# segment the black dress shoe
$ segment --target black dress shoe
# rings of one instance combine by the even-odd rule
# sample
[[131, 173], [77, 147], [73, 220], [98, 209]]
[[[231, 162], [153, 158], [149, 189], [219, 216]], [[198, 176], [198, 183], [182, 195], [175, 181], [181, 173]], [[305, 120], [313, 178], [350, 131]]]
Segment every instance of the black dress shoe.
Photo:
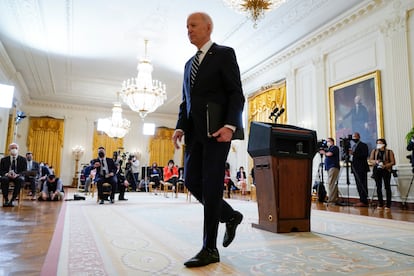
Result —
[[104, 200], [100, 200], [99, 204], [104, 204]]
[[6, 202], [3, 206], [4, 207], [14, 207], [13, 202], [11, 201]]
[[114, 199], [110, 199], [110, 203], [113, 204], [114, 203]]
[[203, 248], [198, 254], [184, 263], [185, 267], [198, 267], [205, 266], [209, 264], [219, 262], [220, 260], [219, 254], [217, 249], [215, 248], [216, 249]]
[[124, 198], [120, 198], [117, 200], [123, 201], [127, 201], [129, 199]]
[[228, 247], [234, 239], [235, 238], [236, 230], [237, 227], [241, 222], [243, 218], [243, 216], [240, 212], [236, 211], [235, 212], [233, 216], [230, 220], [231, 221], [226, 222], [226, 230], [223, 241], [223, 245], [224, 247]]

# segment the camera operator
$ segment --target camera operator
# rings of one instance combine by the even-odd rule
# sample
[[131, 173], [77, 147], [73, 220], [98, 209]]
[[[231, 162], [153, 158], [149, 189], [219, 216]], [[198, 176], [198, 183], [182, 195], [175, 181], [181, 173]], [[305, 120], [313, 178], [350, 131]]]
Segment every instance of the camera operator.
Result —
[[407, 146], [407, 150], [410, 151], [412, 151], [410, 161], [412, 168], [412, 173], [414, 173], [414, 135], [410, 140]]
[[394, 164], [395, 166], [395, 161], [394, 154], [392, 150], [386, 148], [387, 144], [385, 139], [376, 139], [376, 149], [371, 150], [370, 158], [370, 162], [374, 163], [373, 172], [373, 177], [375, 180], [377, 191], [378, 200], [379, 204], [377, 208], [381, 210], [384, 206], [382, 191], [382, 181], [384, 181], [384, 185], [386, 192], [386, 204], [385, 209], [389, 210], [391, 206], [391, 185], [390, 187], [391, 171]]
[[334, 139], [330, 137], [326, 139], [326, 143], [327, 147], [324, 149], [320, 149], [318, 153], [325, 155], [325, 169], [328, 173], [328, 179], [327, 181], [329, 190], [328, 199], [328, 204], [340, 205], [338, 198], [338, 190], [337, 181], [340, 169], [339, 160], [340, 152], [338, 147], [334, 143]]
[[354, 144], [348, 153], [351, 155], [352, 162], [351, 163], [351, 170], [354, 176], [356, 184], [360, 199], [360, 201], [353, 206], [358, 207], [368, 207], [368, 192], [367, 177], [367, 173], [370, 169], [367, 161], [369, 153], [367, 144], [361, 141], [360, 140], [360, 135], [358, 132], [354, 132], [352, 136], [352, 140], [354, 141]]

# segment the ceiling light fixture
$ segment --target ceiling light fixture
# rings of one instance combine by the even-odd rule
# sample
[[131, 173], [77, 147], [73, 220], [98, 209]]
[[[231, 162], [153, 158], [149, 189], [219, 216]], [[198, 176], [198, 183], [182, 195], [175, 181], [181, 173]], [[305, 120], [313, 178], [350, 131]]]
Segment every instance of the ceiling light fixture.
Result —
[[225, 4], [234, 10], [240, 13], [245, 14], [254, 22], [254, 27], [257, 28], [257, 21], [263, 18], [265, 13], [270, 10], [275, 9], [285, 2], [287, 0], [223, 0]]
[[[130, 128], [130, 121], [124, 118], [122, 118], [122, 109], [121, 104], [118, 99], [118, 101], [114, 103], [114, 105], [112, 109], [112, 117], [107, 118], [98, 120], [98, 131], [104, 131], [109, 137], [114, 138], [122, 138], [129, 132]], [[119, 98], [119, 92], [118, 94], [118, 98]]]
[[138, 112], [142, 119], [149, 113], [154, 112], [157, 108], [163, 104], [166, 98], [166, 86], [157, 80], [153, 80], [152, 77], [153, 66], [147, 56], [147, 48], [148, 40], [144, 40], [145, 44], [145, 57], [140, 60], [137, 67], [138, 73], [136, 78], [131, 78], [123, 82], [121, 92], [122, 99], [133, 111]]

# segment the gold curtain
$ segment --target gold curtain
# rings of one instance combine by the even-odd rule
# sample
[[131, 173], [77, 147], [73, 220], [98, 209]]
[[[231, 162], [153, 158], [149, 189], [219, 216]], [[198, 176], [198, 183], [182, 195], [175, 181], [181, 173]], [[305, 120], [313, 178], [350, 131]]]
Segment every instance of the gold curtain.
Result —
[[9, 154], [9, 150], [8, 149], [9, 145], [13, 142], [15, 126], [14, 121], [15, 120], [14, 113], [12, 114], [10, 114], [8, 118], [8, 126], [6, 142], [5, 147], [5, 151], [4, 149], [5, 156]]
[[56, 119], [48, 117], [30, 117], [29, 124], [29, 130], [27, 140], [27, 149], [32, 152], [36, 161], [40, 162], [42, 161], [49, 164], [49, 166], [53, 166], [56, 175], [60, 176], [61, 157], [64, 135], [64, 119]]
[[278, 118], [278, 123], [286, 123], [287, 121], [286, 97], [286, 84], [285, 80], [277, 83], [273, 84], [258, 91], [248, 98], [248, 124], [249, 128], [252, 121], [271, 122], [273, 121], [269, 117], [270, 113], [274, 110], [275, 107], [284, 108], [285, 110], [283, 114]]
[[101, 131], [97, 131], [96, 126], [95, 126], [93, 138], [93, 142], [92, 151], [95, 154], [91, 155], [96, 159], [98, 148], [101, 146], [105, 148], [106, 155], [108, 158], [112, 158], [113, 152], [119, 150], [123, 151], [123, 138], [112, 138], [110, 137], [105, 133]]
[[150, 164], [156, 162], [160, 166], [166, 166], [169, 160], [174, 158], [174, 146], [172, 142], [172, 136], [174, 132], [174, 129], [163, 127], [158, 127], [153, 137], [150, 138], [149, 143]]

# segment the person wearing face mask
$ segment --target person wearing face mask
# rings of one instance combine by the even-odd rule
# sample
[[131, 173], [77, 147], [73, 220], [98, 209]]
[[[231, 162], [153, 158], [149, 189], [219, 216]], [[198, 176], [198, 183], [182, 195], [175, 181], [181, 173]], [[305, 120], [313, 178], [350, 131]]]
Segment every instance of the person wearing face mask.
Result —
[[[23, 172], [27, 171], [27, 162], [25, 157], [18, 155], [18, 150], [19, 146], [15, 143], [11, 143], [8, 148], [10, 155], [3, 157], [0, 161], [0, 166], [1, 186], [3, 197], [3, 207], [13, 207], [13, 201], [18, 197], [21, 187], [24, 182], [24, 177]], [[14, 187], [13, 194], [11, 200], [8, 199], [8, 194], [10, 182], [13, 182], [15, 186]]]
[[360, 134], [357, 132], [353, 132], [352, 139], [354, 143], [352, 147], [349, 152], [351, 159], [351, 172], [353, 173], [359, 195], [360, 201], [353, 206], [357, 207], [368, 207], [368, 196], [367, 173], [370, 171], [367, 159], [368, 159], [369, 153], [367, 144], [360, 140]]
[[339, 175], [340, 167], [339, 160], [340, 152], [338, 147], [334, 143], [334, 139], [330, 137], [326, 139], [328, 150], [321, 149], [318, 153], [325, 155], [324, 166], [325, 164], [325, 169], [328, 173], [328, 177], [327, 182], [329, 191], [328, 198], [328, 204], [341, 205], [340, 201], [339, 203], [337, 180]]
[[177, 193], [177, 189], [176, 184], [179, 176], [178, 169], [175, 165], [174, 161], [173, 160], [169, 160], [167, 166], [166, 165], [163, 169], [163, 176], [164, 182], [168, 182], [172, 184], [174, 189], [175, 193]]
[[105, 147], [98, 147], [98, 158], [93, 161], [94, 167], [96, 170], [95, 181], [97, 184], [98, 193], [98, 197], [100, 200], [99, 204], [104, 204], [103, 184], [106, 183], [110, 184], [111, 186], [110, 203], [114, 203], [114, 198], [117, 186], [117, 182], [116, 173], [117, 169], [115, 164], [112, 158], [106, 158]]
[[374, 163], [373, 172], [373, 177], [375, 180], [377, 190], [378, 202], [378, 209], [383, 209], [384, 205], [382, 190], [382, 182], [384, 182], [384, 187], [386, 191], [386, 202], [385, 209], [390, 211], [391, 203], [391, 198], [392, 196], [390, 183], [392, 167], [395, 165], [395, 159], [394, 154], [392, 150], [386, 148], [387, 144], [385, 139], [380, 138], [376, 140], [376, 149], [371, 150], [370, 158], [370, 162]]

